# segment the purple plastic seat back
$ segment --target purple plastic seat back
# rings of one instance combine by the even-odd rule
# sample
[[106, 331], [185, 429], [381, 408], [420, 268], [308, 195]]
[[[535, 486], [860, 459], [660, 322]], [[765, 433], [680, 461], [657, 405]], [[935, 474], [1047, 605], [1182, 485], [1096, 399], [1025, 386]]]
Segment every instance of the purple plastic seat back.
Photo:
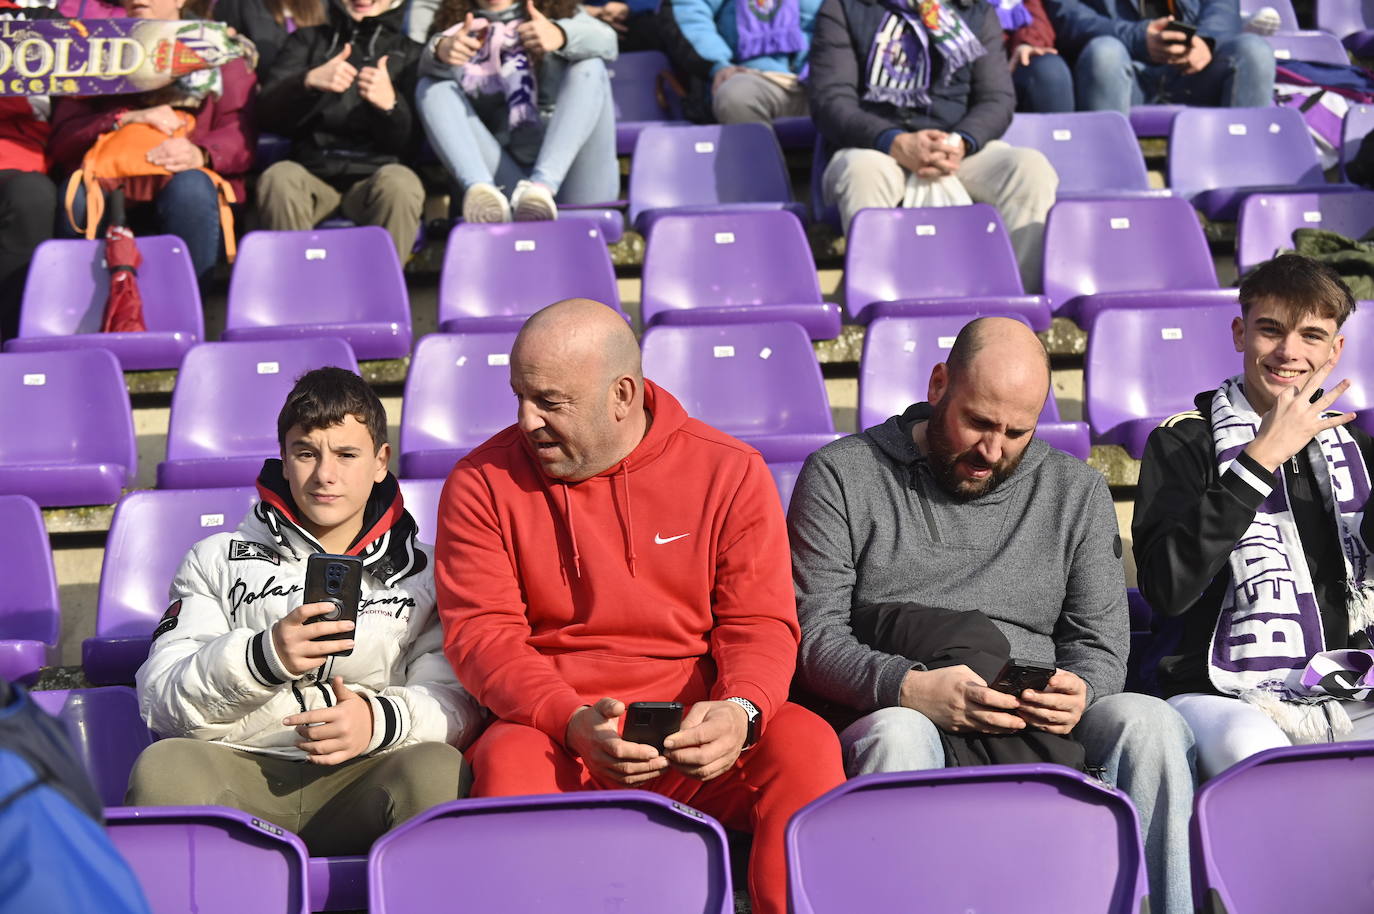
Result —
[[[318, 328], [307, 335], [336, 335], [351, 339], [363, 358], [397, 357], [410, 351], [411, 320], [408, 294], [396, 250], [389, 234], [378, 226], [367, 226], [317, 231], [254, 231], [242, 238], [228, 292], [226, 316], [226, 340], [237, 330], [268, 331], [278, 338], [301, 335], [289, 328], [302, 325]], [[364, 352], [349, 328], [370, 327], [368, 338], [380, 351]]]
[[1057, 311], [1077, 296], [1108, 292], [1147, 291], [1178, 289], [1216, 289], [1218, 284], [1211, 253], [1195, 213], [1186, 200], [1175, 198], [1064, 200], [1052, 207], [1046, 224], [1043, 279], [1045, 293]]
[[1374, 128], [1374, 105], [1351, 105], [1343, 121], [1342, 130], [1341, 166], [1343, 177], [1350, 162], [1357, 154], [1363, 140]]
[[114, 355], [102, 349], [0, 354], [0, 427], [10, 431], [0, 436], [0, 494], [27, 494], [43, 507], [115, 503], [123, 485], [133, 484], [137, 469], [137, 451], [129, 397], [122, 372]]
[[1244, 193], [1230, 190], [1253, 187], [1325, 184], [1316, 148], [1300, 112], [1292, 108], [1210, 108], [1188, 107], [1175, 117], [1169, 138], [1168, 159], [1168, 184], [1176, 194], [1190, 199], [1207, 191], [1223, 191], [1209, 206], [1209, 216], [1226, 219]]
[[[110, 285], [110, 274], [104, 263], [104, 240], [56, 240], [45, 241], [35, 249], [24, 291], [19, 328], [20, 339], [90, 335], [81, 345], [101, 345], [100, 328]], [[156, 355], [148, 355], [125, 367], [132, 369], [174, 368], [185, 348], [205, 336], [199, 288], [184, 241], [172, 235], [139, 236], [137, 243], [142, 258], [137, 280], [142, 298], [144, 319], [148, 332], [169, 337]], [[126, 334], [115, 334], [117, 340]]]
[[124, 807], [106, 811], [108, 835], [138, 877], [154, 914], [239, 914], [250, 911], [265, 914], [305, 914], [309, 913], [307, 882], [308, 854], [299, 836], [236, 809], [216, 806]]
[[441, 492], [446, 479], [441, 478], [423, 479], [408, 479], [404, 478], [399, 480], [406, 510], [412, 515], [419, 528], [418, 537], [421, 542], [434, 544], [437, 534], [437, 517]]
[[[444, 330], [517, 330], [529, 315], [557, 301], [574, 297], [588, 298], [621, 309], [614, 271], [602, 230], [586, 220], [566, 219], [554, 221], [501, 224], [458, 224], [449, 235], [439, 286], [437, 319]], [[452, 321], [462, 321], [462, 327], [444, 326]]]
[[[1374, 814], [1374, 795], [1366, 788], [1374, 776], [1374, 741], [1353, 741], [1263, 750], [1203, 783], [1197, 791], [1191, 828], [1194, 901], [1200, 910], [1272, 912], [1289, 911], [1374, 911], [1374, 863], [1361, 849], [1365, 813]], [[1276, 841], [1276, 826], [1290, 839]]]
[[1369, 29], [1369, 24], [1374, 23], [1374, 0], [1317, 0], [1315, 11], [1316, 24], [1319, 29], [1329, 32], [1341, 39]]
[[9, 570], [0, 589], [0, 639], [15, 639], [39, 641], [51, 647], [56, 647], [60, 626], [60, 605], [50, 544], [40, 509], [31, 499], [21, 495], [0, 495], [0, 553], [4, 553]]
[[1143, 192], [1150, 190], [1145, 164], [1138, 141], [1127, 117], [1116, 111], [1086, 111], [1054, 114], [1017, 113], [1001, 139], [1012, 145], [1037, 149], [1047, 156], [1059, 176], [1058, 198], [1077, 194]]
[[822, 298], [810, 246], [800, 220], [790, 212], [780, 210], [721, 214], [701, 213], [666, 215], [657, 221], [646, 250], [643, 267], [642, 318], [646, 327], [655, 322], [663, 311], [743, 305], [822, 305]]
[[1246, 21], [1262, 8], [1267, 7], [1274, 9], [1279, 14], [1280, 30], [1286, 32], [1297, 31], [1300, 27], [1291, 0], [1241, 0], [1239, 7], [1241, 20]]
[[652, 911], [666, 914], [730, 914], [734, 911], [726, 839], [722, 827], [711, 817], [648, 791], [608, 791], [454, 801], [431, 809], [380, 837], [370, 851], [369, 874], [370, 914], [405, 914], [436, 909], [446, 898], [459, 898], [462, 910], [522, 912], [558, 911], [562, 914], [603, 914], [608, 911]]
[[805, 461], [769, 462], [768, 467], [777, 488], [784, 512], [786, 512], [790, 503], [790, 499], [798, 477]]
[[[790, 904], [792, 914], [851, 914], [857, 912], [938, 911], [1015, 911], [1024, 914], [1138, 914], [1147, 889], [1137, 815], [1126, 796], [1065, 767], [1041, 764], [976, 767], [859, 776], [846, 782], [796, 812], [786, 832]], [[971, 846], [999, 862], [991, 868], [970, 859]]]
[[202, 343], [189, 350], [182, 363], [173, 395], [167, 437], [167, 461], [217, 461], [226, 458], [255, 458], [242, 466], [243, 477], [226, 482], [208, 472], [198, 479], [192, 467], [179, 474], [178, 488], [229, 484], [250, 485], [255, 481], [263, 459], [281, 454], [277, 439], [276, 414], [300, 375], [312, 369], [333, 365], [357, 372], [359, 366], [347, 341], [331, 337], [309, 337], [300, 339]]
[[1203, 307], [1120, 308], [1102, 312], [1089, 336], [1085, 358], [1085, 414], [1095, 439], [1124, 445], [1137, 459], [1143, 450], [1145, 434], [1136, 434], [1133, 443], [1126, 441], [1127, 426], [1142, 422], [1155, 424], [1171, 415], [1193, 409], [1195, 395], [1213, 388], [1242, 369], [1241, 359], [1234, 349], [1230, 323], [1240, 312], [1234, 304]]
[[1293, 231], [1302, 228], [1325, 229], [1355, 239], [1363, 237], [1374, 225], [1374, 190], [1345, 193], [1329, 193], [1255, 194], [1247, 197], [1241, 205], [1237, 227], [1237, 267], [1241, 274], [1274, 256], [1280, 250], [1292, 250], [1294, 246]]
[[1265, 38], [1273, 49], [1276, 61], [1281, 65], [1289, 61], [1303, 61], [1325, 63], [1343, 66], [1350, 64], [1350, 58], [1338, 37], [1325, 31], [1301, 31], [1297, 32], [1282, 32]]
[[844, 280], [846, 310], [851, 318], [862, 323], [871, 318], [868, 308], [873, 303], [909, 298], [951, 298], [1024, 295], [1024, 291], [1007, 231], [995, 209], [985, 203], [974, 206], [862, 210], [854, 217], [847, 241]]
[[724, 125], [648, 126], [640, 134], [633, 154], [629, 185], [629, 221], [634, 224], [645, 210], [737, 203], [791, 203], [792, 197], [790, 180], [776, 136], [767, 124], [752, 123]]
[[44, 691], [34, 691], [29, 694], [41, 709], [61, 720], [77, 754], [106, 806], [120, 806], [123, 801], [132, 767], [140, 752], [155, 739], [139, 715], [137, 698], [133, 689], [126, 686], [109, 686], [100, 688]]
[[[675, 121], [681, 119], [680, 113], [671, 109], [671, 96], [660, 90], [660, 80], [673, 70], [666, 56], [660, 51], [651, 50], [623, 53], [607, 64], [613, 98], [617, 126], [627, 123]], [[666, 108], [660, 101], [670, 103]]]
[[1137, 137], [1168, 137], [1175, 115], [1186, 106], [1173, 104], [1157, 104], [1153, 105], [1138, 105], [1130, 107], [1129, 120], [1133, 131]]
[[516, 421], [516, 403], [510, 393], [509, 357], [516, 335], [515, 331], [495, 333], [434, 334], [423, 337], [417, 344], [405, 385], [400, 431], [402, 476], [445, 478], [459, 458]]
[[[824, 383], [811, 343], [798, 323], [772, 323], [651, 327], [642, 338], [644, 373], [679, 400], [689, 415], [763, 449], [755, 439], [763, 436], [834, 435], [834, 427]], [[765, 459], [780, 459], [765, 451]]]
[[1346, 338], [1339, 362], [1332, 374], [1328, 388], [1343, 379], [1349, 380], [1351, 384], [1344, 394], [1334, 403], [1332, 408], [1347, 411], [1362, 411], [1374, 409], [1374, 301], [1359, 301], [1356, 310], [1349, 316], [1339, 331]]

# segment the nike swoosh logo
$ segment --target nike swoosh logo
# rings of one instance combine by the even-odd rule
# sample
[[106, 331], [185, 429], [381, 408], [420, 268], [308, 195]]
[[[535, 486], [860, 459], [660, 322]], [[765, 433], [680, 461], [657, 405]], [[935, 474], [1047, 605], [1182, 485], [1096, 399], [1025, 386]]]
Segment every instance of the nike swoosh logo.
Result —
[[664, 538], [660, 535], [656, 534], [654, 540], [656, 544], [661, 545], [673, 542], [674, 541], [689, 536], [690, 532], [666, 538]]

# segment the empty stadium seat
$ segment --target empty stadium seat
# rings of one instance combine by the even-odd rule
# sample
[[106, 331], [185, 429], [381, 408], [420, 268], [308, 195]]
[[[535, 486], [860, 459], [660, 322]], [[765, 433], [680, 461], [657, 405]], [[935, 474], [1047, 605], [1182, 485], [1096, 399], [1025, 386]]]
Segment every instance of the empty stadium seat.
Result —
[[782, 211], [757, 211], [728, 214], [667, 214], [658, 220], [644, 256], [641, 310], [644, 326], [663, 324], [749, 322], [794, 320], [805, 328], [812, 339], [833, 339], [841, 330], [840, 306], [823, 300], [805, 229], [793, 213]]
[[1088, 339], [1084, 373], [1085, 413], [1095, 442], [1121, 445], [1135, 459], [1142, 457], [1148, 435], [1162, 420], [1174, 414], [1194, 409], [1195, 395], [1212, 389], [1241, 370], [1241, 358], [1234, 350], [1231, 321], [1240, 314], [1238, 305], [1227, 305], [1108, 309], [1099, 314]]
[[254, 231], [242, 238], [228, 291], [224, 340], [300, 339], [314, 337], [339, 337], [348, 341], [359, 359], [402, 358], [411, 348], [411, 321], [408, 295], [400, 263], [390, 235], [378, 226], [309, 231]]
[[770, 462], [768, 466], [777, 488], [784, 512], [786, 512], [790, 504], [790, 499], [800, 472], [805, 461]]
[[1364, 139], [1374, 128], [1374, 105], [1351, 105], [1342, 123], [1341, 167], [1343, 177], [1347, 177], [1347, 167], [1357, 154]]
[[25, 494], [43, 507], [107, 504], [117, 501], [124, 486], [133, 484], [137, 470], [137, 451], [129, 397], [119, 363], [110, 351], [103, 349], [0, 354], [0, 426], [7, 431], [0, 436], [0, 494]]
[[1349, 64], [1349, 56], [1338, 37], [1326, 31], [1295, 31], [1278, 33], [1265, 38], [1273, 49], [1276, 60], [1280, 65], [1291, 60], [1324, 63], [1343, 66]]
[[306, 846], [297, 835], [242, 811], [220, 806], [182, 806], [178, 807], [125, 807], [107, 810], [106, 829], [113, 843], [134, 870], [155, 914], [238, 914], [249, 911], [261, 914], [309, 914], [309, 900]]
[[667, 914], [732, 914], [734, 907], [725, 832], [714, 819], [667, 798], [642, 790], [609, 791], [462, 800], [435, 807], [381, 836], [371, 849], [368, 874], [371, 914], [403, 914], [438, 909], [457, 897], [463, 910], [523, 912], [558, 911], [573, 914], [598, 914], [607, 910], [648, 911]]
[[1001, 139], [1011, 145], [1037, 149], [1046, 155], [1059, 176], [1057, 199], [1084, 196], [1168, 196], [1170, 191], [1151, 188], [1140, 146], [1128, 119], [1118, 111], [1084, 111], [1054, 114], [1017, 113]]
[[[929, 376], [934, 365], [945, 360], [959, 332], [971, 319], [970, 315], [933, 313], [919, 316], [879, 318], [868, 325], [859, 373], [858, 421], [857, 430], [861, 431], [903, 412], [910, 404], [926, 400]], [[1040, 416], [1034, 437], [1085, 461], [1091, 450], [1087, 423], [1061, 421], [1056, 401], [1051, 390]], [[1000, 315], [1023, 320], [1018, 314]]]
[[1046, 225], [1043, 274], [1045, 294], [1057, 315], [1072, 318], [1081, 326], [1090, 329], [1097, 314], [1108, 308], [1187, 304], [1203, 305], [1235, 301], [1235, 289], [1219, 289], [1211, 253], [1196, 215], [1185, 200], [1166, 199], [1065, 200], [1052, 207]]
[[1034, 330], [1046, 330], [1050, 324], [1049, 304], [1044, 297], [1025, 293], [1006, 229], [995, 209], [985, 203], [955, 207], [862, 210], [854, 217], [847, 242], [844, 277], [845, 307], [852, 320], [865, 324], [880, 316], [903, 316], [932, 310], [1022, 314]]
[[299, 376], [318, 367], [337, 366], [356, 372], [358, 364], [345, 340], [332, 337], [309, 337], [292, 340], [266, 340], [198, 344], [185, 355], [173, 394], [167, 437], [167, 459], [157, 465], [158, 488], [201, 488], [253, 485], [266, 458], [281, 456], [275, 417]]
[[1243, 197], [1256, 192], [1281, 192], [1297, 185], [1302, 190], [1327, 187], [1315, 146], [1300, 112], [1292, 108], [1188, 108], [1176, 115], [1169, 135], [1168, 178], [1169, 187], [1212, 220], [1233, 220]]
[[790, 909], [795, 914], [882, 914], [913, 911], [1137, 914], [1148, 909], [1146, 877], [1137, 814], [1125, 795], [1064, 766], [1042, 764], [986, 766], [859, 776], [846, 782], [797, 811], [786, 832]]
[[440, 330], [446, 333], [517, 330], [531, 314], [559, 300], [576, 297], [588, 298], [621, 310], [615, 274], [601, 229], [585, 220], [565, 219], [556, 221], [497, 224], [459, 224], [450, 232], [439, 282], [438, 315]]
[[1339, 362], [1326, 385], [1328, 390], [1342, 379], [1350, 380], [1352, 386], [1333, 404], [1332, 408], [1356, 413], [1355, 423], [1369, 433], [1374, 427], [1374, 302], [1361, 301], [1340, 329], [1345, 341]]
[[112, 351], [125, 371], [175, 368], [186, 350], [205, 336], [201, 300], [194, 271], [184, 241], [172, 235], [139, 236], [137, 243], [142, 259], [137, 274], [146, 331], [106, 333], [100, 331], [110, 287], [110, 274], [104, 262], [104, 240], [48, 240], [39, 245], [34, 252], [26, 281], [17, 337], [5, 343], [5, 352], [42, 351], [98, 347]]
[[811, 148], [819, 134], [812, 118], [808, 115], [776, 118], [771, 125], [781, 147], [785, 150], [803, 150]]
[[185, 555], [196, 542], [213, 534], [234, 531], [257, 498], [253, 487], [194, 490], [142, 490], [128, 494], [116, 508], [107, 537], [100, 579], [94, 637], [83, 642], [82, 667], [89, 681], [99, 684], [132, 682], [138, 668], [146, 658], [154, 628], [168, 606], [170, 586]]
[[788, 322], [710, 326], [655, 326], [645, 332], [642, 341], [644, 373], [679, 400], [688, 414], [756, 447], [768, 462], [799, 461], [836, 437], [826, 392], [812, 345], [800, 325]]
[[673, 77], [671, 64], [662, 52], [652, 50], [621, 53], [616, 60], [608, 62], [607, 67], [615, 109], [617, 155], [631, 155], [639, 134], [646, 126], [674, 122], [684, 122], [677, 94], [672, 87]]
[[1133, 105], [1128, 116], [1133, 131], [1138, 138], [1160, 138], [1168, 136], [1175, 116], [1187, 106], [1171, 104]]
[[1279, 250], [1292, 250], [1294, 246], [1293, 231], [1302, 227], [1329, 230], [1357, 240], [1374, 228], [1374, 190], [1347, 193], [1323, 193], [1255, 194], [1247, 197], [1241, 205], [1237, 222], [1236, 258], [1238, 270], [1242, 275], [1259, 264], [1273, 258]]
[[421, 542], [434, 544], [437, 536], [437, 517], [441, 492], [446, 479], [442, 478], [401, 478], [399, 482], [406, 510], [410, 513], [418, 526], [418, 538]]
[[1374, 0], [1317, 0], [1315, 14], [1318, 28], [1331, 32], [1342, 39], [1343, 44], [1355, 57], [1366, 58], [1374, 54], [1374, 4]]
[[126, 685], [100, 688], [40, 691], [31, 691], [30, 696], [38, 707], [61, 720], [76, 752], [106, 807], [122, 805], [133, 764], [142, 750], [152, 743], [154, 737], [140, 718], [136, 693]]
[[1374, 860], [1363, 850], [1362, 827], [1366, 813], [1374, 814], [1374, 798], [1366, 788], [1374, 776], [1374, 742], [1346, 742], [1271, 749], [1255, 754], [1202, 784], [1197, 791], [1191, 829], [1194, 904], [1199, 912], [1374, 911]]
[[514, 330], [496, 333], [435, 334], [424, 337], [417, 343], [406, 382], [400, 428], [400, 469], [403, 477], [446, 478], [456, 462], [466, 453], [516, 421], [516, 403], [511, 394], [509, 360], [516, 334]]
[[629, 220], [634, 227], [648, 238], [653, 222], [667, 210], [738, 211], [752, 209], [789, 209], [804, 218], [805, 207], [793, 201], [790, 178], [777, 139], [768, 124], [750, 123], [726, 125], [648, 126], [641, 133], [635, 146], [629, 179]]
[[0, 551], [6, 558], [5, 582], [0, 588], [0, 678], [11, 681], [31, 682], [56, 649], [60, 631], [60, 606], [51, 549], [41, 512], [37, 504], [24, 495], [2, 495], [0, 499]]

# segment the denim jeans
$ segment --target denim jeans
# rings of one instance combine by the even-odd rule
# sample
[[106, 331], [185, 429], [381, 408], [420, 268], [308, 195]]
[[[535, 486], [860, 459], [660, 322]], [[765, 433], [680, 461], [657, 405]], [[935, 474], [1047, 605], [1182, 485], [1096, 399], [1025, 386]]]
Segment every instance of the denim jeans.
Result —
[[[185, 242], [197, 277], [202, 278], [212, 270], [218, 259], [221, 241], [218, 191], [207, 175], [197, 170], [176, 173], [155, 197], [153, 203], [157, 213], [158, 231], [177, 236]], [[83, 225], [86, 221], [86, 188], [81, 184], [75, 195], [72, 209], [77, 221]], [[64, 211], [58, 217], [58, 234], [64, 237], [77, 237]], [[105, 227], [102, 223], [98, 230], [103, 233]]]
[[[1195, 779], [1193, 735], [1178, 713], [1161, 699], [1134, 693], [1121, 693], [1100, 698], [1085, 712], [1073, 735], [1084, 745], [1088, 764], [1105, 767], [1106, 779], [1129, 797], [1139, 813], [1153, 910], [1165, 914], [1189, 914], [1193, 911], [1189, 863], [1189, 828]], [[901, 707], [880, 709], [849, 726], [840, 736], [847, 775], [944, 768], [944, 754], [935, 725], [919, 712]]]
[[1053, 113], [1072, 112], [1075, 104], [1073, 74], [1064, 59], [1057, 54], [1046, 54], [1030, 58], [1029, 65], [1017, 67], [1011, 75], [1016, 92], [1018, 112]]
[[1134, 61], [1124, 44], [1114, 37], [1100, 36], [1091, 40], [1079, 55], [1074, 68], [1074, 80], [1080, 110], [1117, 110], [1128, 114], [1130, 106], [1149, 103], [1168, 103], [1220, 107], [1266, 107], [1272, 103], [1275, 73], [1273, 50], [1263, 38], [1248, 33], [1216, 44], [1211, 64], [1199, 73], [1184, 76], [1175, 66]]
[[619, 197], [619, 174], [615, 148], [615, 118], [609, 80], [603, 61], [593, 58], [569, 64], [557, 89], [553, 113], [546, 123], [543, 140], [532, 167], [526, 169], [515, 160], [488, 129], [455, 79], [423, 78], [417, 87], [416, 99], [427, 136], [438, 157], [464, 190], [478, 182], [492, 183], [510, 192], [519, 180], [527, 178], [551, 188], [560, 204], [597, 203]]

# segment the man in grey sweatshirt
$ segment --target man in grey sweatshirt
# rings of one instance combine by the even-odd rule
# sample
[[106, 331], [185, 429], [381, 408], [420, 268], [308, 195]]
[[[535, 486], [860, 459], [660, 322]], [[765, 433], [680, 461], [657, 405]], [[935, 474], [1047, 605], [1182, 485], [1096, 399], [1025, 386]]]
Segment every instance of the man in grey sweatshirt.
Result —
[[[1120, 539], [1107, 482], [1092, 468], [1034, 438], [1034, 427], [1048, 392], [1049, 369], [1043, 346], [1023, 323], [986, 317], [964, 327], [945, 362], [932, 371], [928, 401], [862, 433], [833, 442], [808, 458], [791, 499], [789, 528], [802, 637], [799, 664], [800, 681], [811, 693], [865, 715], [841, 733], [848, 775], [944, 767], [939, 733], [1013, 733], [1028, 727], [1074, 736], [1085, 746], [1088, 764], [1104, 767], [1107, 779], [1129, 795], [1140, 813], [1154, 906], [1168, 914], [1191, 911], [1187, 839], [1193, 787], [1191, 733], [1176, 712], [1158, 698], [1122, 692], [1129, 639]], [[853, 608], [895, 602], [984, 613], [1009, 640], [1012, 657], [1051, 662], [1057, 669], [1043, 692], [999, 693], [965, 665], [929, 670], [907, 658], [873, 649], [856, 638], [851, 621]]]

